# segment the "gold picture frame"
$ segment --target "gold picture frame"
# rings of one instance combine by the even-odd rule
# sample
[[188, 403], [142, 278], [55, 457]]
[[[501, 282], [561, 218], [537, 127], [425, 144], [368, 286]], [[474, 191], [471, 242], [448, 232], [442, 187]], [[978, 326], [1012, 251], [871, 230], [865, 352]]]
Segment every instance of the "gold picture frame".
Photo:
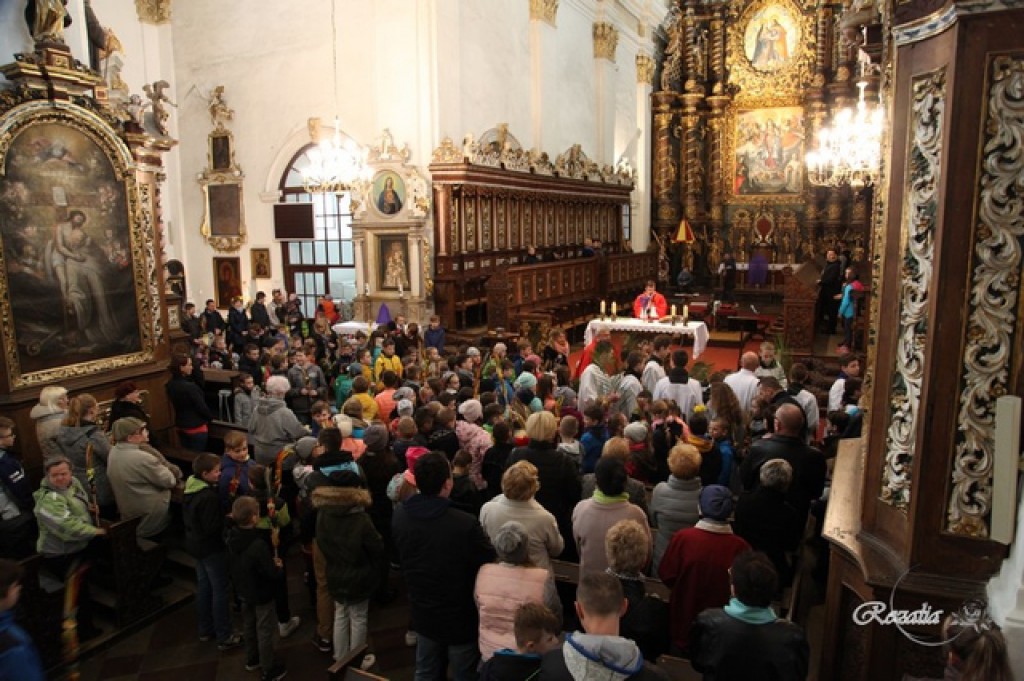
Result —
[[0, 116], [0, 329], [10, 390], [26, 388], [150, 362], [154, 359], [161, 313], [153, 235], [147, 227], [156, 221], [148, 188], [138, 183], [133, 155], [106, 119], [93, 112], [61, 100], [18, 103]]
[[753, 204], [765, 203], [772, 204], [797, 203], [802, 202], [806, 189], [804, 162], [808, 126], [806, 112], [803, 106], [794, 102], [786, 105], [733, 110], [727, 121], [723, 142], [723, 156], [727, 170], [722, 179], [726, 203]]
[[735, 101], [742, 106], [777, 106], [782, 101], [799, 96], [812, 79], [816, 45], [815, 18], [813, 10], [805, 13], [800, 5], [790, 0], [755, 0], [739, 12], [727, 34], [727, 54], [735, 56], [730, 61], [730, 83], [739, 86]]
[[204, 215], [200, 230], [202, 235], [214, 250], [225, 253], [237, 252], [246, 241], [246, 232], [243, 187], [244, 175], [235, 160], [234, 142], [232, 132], [220, 127], [208, 135], [207, 166], [200, 175], [198, 180], [203, 194]]
[[253, 279], [272, 279], [272, 268], [269, 248], [252, 248], [250, 252], [251, 256], [251, 270]]

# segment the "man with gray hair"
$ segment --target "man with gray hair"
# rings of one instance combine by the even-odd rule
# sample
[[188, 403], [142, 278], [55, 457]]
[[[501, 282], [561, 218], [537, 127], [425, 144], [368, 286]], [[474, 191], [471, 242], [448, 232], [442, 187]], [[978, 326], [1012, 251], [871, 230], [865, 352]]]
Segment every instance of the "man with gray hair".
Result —
[[788, 554], [796, 550], [799, 545], [803, 529], [798, 513], [786, 499], [793, 477], [793, 469], [789, 462], [780, 458], [767, 460], [761, 467], [759, 477], [759, 486], [753, 490], [742, 494], [737, 502], [733, 527], [736, 534], [744, 538], [756, 550], [763, 551], [771, 560], [779, 576], [780, 587], [787, 585], [793, 577], [792, 565]]
[[760, 360], [757, 354], [753, 352], [745, 352], [741, 358], [741, 369], [727, 376], [724, 381], [734, 392], [744, 413], [749, 415], [752, 400], [756, 396], [759, 385], [759, 378], [754, 374], [760, 365]]
[[786, 495], [786, 499], [798, 513], [801, 527], [805, 521], [811, 503], [822, 496], [826, 477], [826, 461], [821, 451], [806, 444], [802, 436], [806, 421], [799, 405], [786, 403], [779, 406], [774, 415], [774, 434], [769, 438], [762, 438], [751, 445], [748, 455], [741, 467], [741, 479], [745, 491], [752, 491], [760, 485], [760, 468], [773, 459], [785, 459], [792, 468], [792, 482]]
[[256, 462], [265, 465], [273, 465], [278, 454], [285, 446], [293, 443], [309, 433], [285, 402], [285, 397], [291, 387], [288, 378], [281, 376], [271, 376], [267, 381], [266, 387], [267, 393], [256, 401], [248, 427], [249, 434], [253, 442]]

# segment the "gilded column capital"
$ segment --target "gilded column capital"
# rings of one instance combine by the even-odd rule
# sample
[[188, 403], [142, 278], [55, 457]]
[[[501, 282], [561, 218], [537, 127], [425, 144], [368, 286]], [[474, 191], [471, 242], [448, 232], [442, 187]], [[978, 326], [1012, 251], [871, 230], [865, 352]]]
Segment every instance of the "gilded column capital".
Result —
[[637, 54], [635, 59], [636, 67], [636, 73], [637, 83], [653, 86], [653, 82], [655, 71], [655, 60], [650, 56], [641, 52]]
[[542, 21], [556, 27], [556, 17], [558, 9], [559, 0], [529, 0], [530, 16], [530, 21]]
[[171, 0], [135, 0], [136, 9], [139, 20], [144, 23], [159, 24], [170, 22], [171, 4]]
[[618, 30], [614, 25], [604, 22], [595, 22], [593, 25], [593, 37], [594, 59], [606, 59], [614, 63], [616, 50], [618, 41]]

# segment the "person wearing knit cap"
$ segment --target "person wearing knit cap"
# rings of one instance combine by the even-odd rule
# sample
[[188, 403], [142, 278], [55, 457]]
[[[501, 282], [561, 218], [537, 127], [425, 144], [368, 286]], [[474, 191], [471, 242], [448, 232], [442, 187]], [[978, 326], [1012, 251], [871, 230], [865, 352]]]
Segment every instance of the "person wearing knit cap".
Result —
[[387, 427], [379, 423], [372, 423], [366, 430], [363, 437], [363, 442], [367, 451], [378, 453], [387, 448], [388, 444], [388, 432]]
[[415, 408], [413, 401], [406, 399], [400, 399], [397, 404], [397, 411], [399, 418], [406, 416], [411, 416], [414, 414]]
[[128, 417], [117, 420], [112, 427], [112, 437], [115, 442], [108, 457], [107, 472], [121, 516], [127, 518], [143, 516], [136, 530], [139, 537], [152, 537], [163, 531], [170, 522], [169, 503], [172, 489], [182, 480], [181, 470], [172, 465], [155, 449], [149, 445], [149, 435], [145, 422], [139, 419]]
[[470, 454], [469, 475], [478, 490], [484, 489], [486, 485], [482, 475], [483, 458], [492, 443], [491, 435], [479, 424], [482, 418], [483, 409], [479, 400], [471, 399], [462, 403], [459, 408], [459, 413], [463, 416], [463, 420], [457, 421], [455, 425], [455, 433], [459, 443], [459, 448]]
[[629, 444], [629, 456], [626, 466], [629, 477], [638, 480], [646, 485], [651, 485], [657, 482], [658, 472], [658, 467], [648, 440], [648, 426], [643, 422], [633, 422], [626, 426], [623, 433]]
[[529, 561], [529, 539], [526, 528], [516, 521], [508, 521], [493, 536], [492, 542], [499, 562], [482, 566], [477, 575], [474, 594], [479, 614], [479, 646], [482, 660], [486, 661], [499, 649], [514, 648], [515, 640], [513, 625], [515, 612], [521, 604], [529, 602], [543, 603], [560, 617], [561, 605], [551, 572], [545, 568], [532, 565]]
[[709, 485], [701, 490], [699, 501], [700, 521], [693, 527], [680, 530], [673, 536], [659, 566], [659, 576], [671, 590], [671, 629], [673, 645], [688, 655], [691, 625], [699, 613], [710, 608], [719, 608], [728, 604], [731, 595], [728, 571], [737, 555], [752, 549], [744, 539], [733, 534], [729, 521], [734, 507], [731, 490], [721, 485]]
[[136, 418], [149, 424], [150, 417], [143, 407], [140, 387], [133, 381], [128, 380], [119, 384], [114, 392], [115, 399], [111, 404], [107, 423], [112, 424], [121, 418], [130, 417]]

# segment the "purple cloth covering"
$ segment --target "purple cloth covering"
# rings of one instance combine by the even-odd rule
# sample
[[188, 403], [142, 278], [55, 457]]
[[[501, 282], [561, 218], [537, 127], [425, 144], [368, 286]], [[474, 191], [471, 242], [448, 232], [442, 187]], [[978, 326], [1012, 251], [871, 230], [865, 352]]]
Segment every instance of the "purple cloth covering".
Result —
[[767, 259], [763, 253], [757, 252], [751, 257], [747, 278], [747, 284], [751, 286], [756, 285], [763, 285], [767, 282], [768, 272], [768, 263]]

